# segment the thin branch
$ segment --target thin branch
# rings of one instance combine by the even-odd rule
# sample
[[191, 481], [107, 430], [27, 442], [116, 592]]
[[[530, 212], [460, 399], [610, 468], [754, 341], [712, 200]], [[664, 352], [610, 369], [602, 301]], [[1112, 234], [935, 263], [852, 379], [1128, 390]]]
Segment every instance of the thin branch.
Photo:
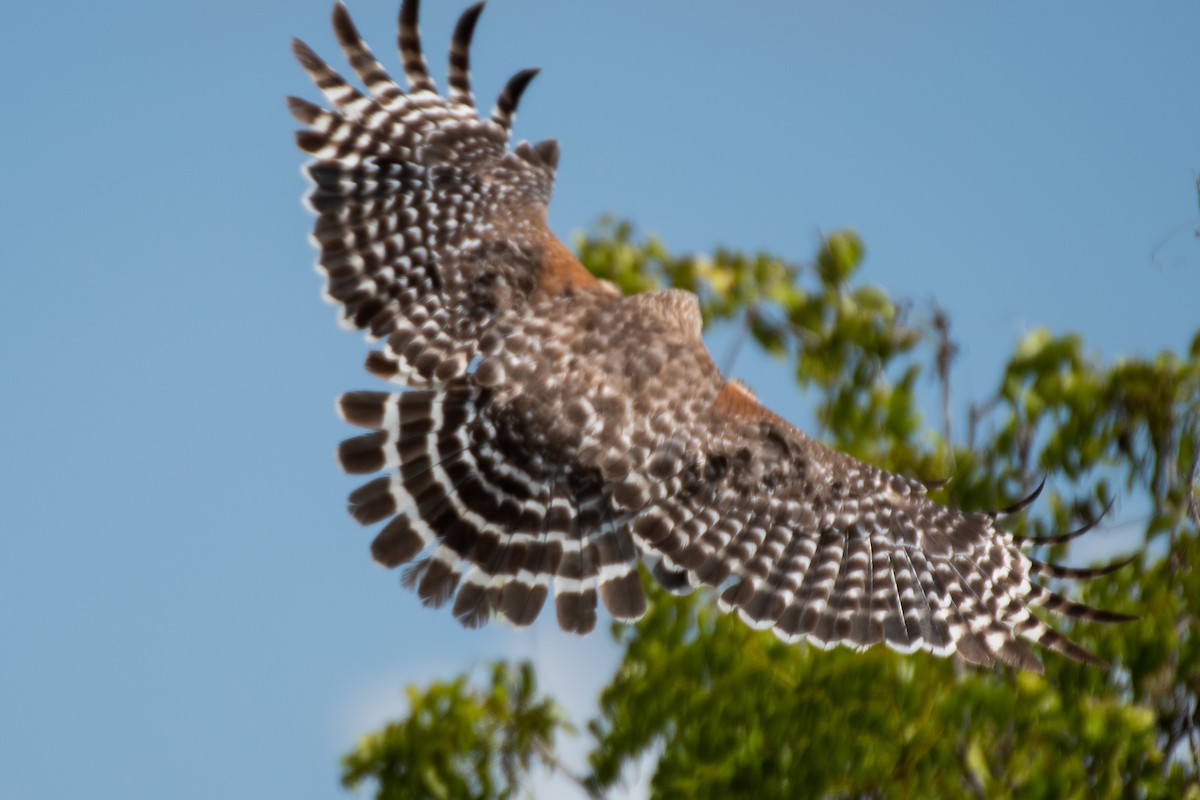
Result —
[[[964, 707], [961, 718], [961, 727], [954, 751], [959, 764], [963, 780], [974, 796], [982, 799], [986, 797], [986, 789], [970, 765], [967, 753], [966, 740], [971, 721], [970, 710]], [[956, 673], [961, 665], [956, 662]]]
[[949, 376], [951, 363], [958, 352], [958, 347], [949, 336], [949, 318], [941, 308], [936, 308], [933, 319], [933, 327], [937, 337], [937, 343], [935, 363], [935, 371], [941, 390], [941, 409], [944, 439], [948, 447], [952, 439], [952, 433], [950, 407], [950, 385]]
[[[1160, 261], [1158, 257], [1159, 251], [1173, 238], [1185, 229], [1191, 228], [1195, 237], [1200, 239], [1200, 228], [1196, 228], [1196, 221], [1194, 217], [1192, 219], [1173, 228], [1163, 235], [1151, 250], [1149, 257], [1150, 262], [1161, 271], [1178, 265], [1178, 261], [1170, 264]], [[1196, 176], [1195, 181], [1198, 195], [1200, 193], [1200, 176]]]
[[1179, 234], [1186, 230], [1191, 229], [1199, 239], [1200, 233], [1195, 218], [1193, 218], [1172, 228], [1163, 235], [1152, 248], [1149, 255], [1149, 262], [1161, 272], [1179, 266], [1184, 262], [1181, 258], [1169, 262], [1160, 260], [1159, 255], [1160, 251]]
[[734, 340], [724, 360], [721, 371], [726, 377], [730, 376], [738, 355], [751, 329], [751, 314], [755, 313], [756, 306], [752, 305], [741, 315], [739, 327]]
[[994, 410], [1000, 400], [996, 395], [989, 400], [981, 404], [972, 402], [968, 408], [968, 425], [966, 447], [969, 452], [974, 452], [980, 423]]
[[578, 785], [590, 800], [604, 800], [604, 796], [599, 789], [578, 773], [563, 763], [555, 753], [546, 746], [544, 742], [535, 739], [534, 746], [540, 760], [553, 770], [559, 772], [569, 780]]
[[1193, 778], [1200, 785], [1200, 737], [1197, 733], [1197, 722], [1200, 717], [1200, 698], [1193, 698], [1193, 713], [1185, 716], [1185, 723], [1190, 749], [1190, 755], [1193, 766]]
[[1194, 444], [1191, 467], [1187, 479], [1188, 507], [1188, 513], [1199, 532], [1200, 530], [1200, 486], [1197, 479], [1200, 475], [1200, 434], [1198, 434]]

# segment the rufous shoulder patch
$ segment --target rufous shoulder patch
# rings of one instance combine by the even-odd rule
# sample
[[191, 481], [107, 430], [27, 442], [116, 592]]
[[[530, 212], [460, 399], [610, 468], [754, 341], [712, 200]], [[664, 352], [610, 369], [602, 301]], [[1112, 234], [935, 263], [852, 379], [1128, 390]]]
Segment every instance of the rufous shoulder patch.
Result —
[[552, 233], [548, 232], [543, 241], [543, 253], [541, 267], [538, 277], [538, 285], [540, 290], [553, 294], [562, 292], [570, 288], [596, 285], [600, 281], [585, 268], [570, 249]]
[[780, 417], [759, 403], [754, 394], [747, 386], [736, 379], [731, 379], [724, 384], [714, 401], [714, 408], [722, 412], [752, 420], [768, 420], [784, 422]]

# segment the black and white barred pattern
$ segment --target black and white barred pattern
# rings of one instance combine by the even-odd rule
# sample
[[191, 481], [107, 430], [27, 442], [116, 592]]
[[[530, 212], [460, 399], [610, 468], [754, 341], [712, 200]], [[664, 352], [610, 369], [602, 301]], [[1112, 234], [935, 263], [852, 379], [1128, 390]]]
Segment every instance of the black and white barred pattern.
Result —
[[551, 596], [562, 628], [583, 634], [595, 626], [598, 601], [618, 619], [637, 619], [647, 607], [636, 564], [645, 557], [657, 581], [674, 592], [716, 586], [722, 606], [786, 639], [859, 648], [882, 642], [898, 650], [956, 654], [970, 662], [1041, 669], [1026, 640], [1092, 664], [1100, 661], [1031, 614], [1038, 607], [1074, 618], [1115, 622], [1126, 617], [1081, 606], [1033, 582], [1036, 576], [1079, 578], [1106, 573], [1043, 564], [1022, 553], [1023, 542], [996, 526], [997, 517], [942, 507], [928, 499], [924, 486], [825, 448], [758, 404], [746, 388], [722, 378], [702, 342], [696, 297], [674, 289], [626, 297], [591, 276], [546, 228], [545, 216], [558, 157], [557, 143], [507, 145], [519, 98], [537, 70], [520, 71], [508, 82], [488, 119], [478, 117], [469, 81], [469, 46], [483, 3], [463, 13], [451, 42], [447, 94], [440, 95], [428, 73], [417, 29], [417, 1], [401, 6], [399, 44], [408, 90], [395, 84], [361, 39], [340, 2], [333, 10], [334, 31], [366, 93], [354, 88], [298, 40], [293, 51], [333, 109], [290, 98], [313, 187], [307, 201], [318, 217], [313, 234], [327, 298], [339, 306], [342, 322], [383, 343], [367, 360], [368, 370], [409, 390], [344, 394], [338, 406], [346, 421], [371, 431], [341, 444], [339, 462], [351, 474], [383, 473], [350, 495], [350, 511], [361, 524], [383, 523], [371, 549], [380, 564], [404, 567], [403, 582], [431, 607], [450, 603], [459, 621], [475, 627], [499, 613], [516, 625], [531, 624]]

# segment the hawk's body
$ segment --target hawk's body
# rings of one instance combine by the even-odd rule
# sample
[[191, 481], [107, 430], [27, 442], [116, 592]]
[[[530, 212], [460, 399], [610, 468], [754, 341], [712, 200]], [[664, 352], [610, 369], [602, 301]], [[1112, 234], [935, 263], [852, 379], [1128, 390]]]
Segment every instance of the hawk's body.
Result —
[[339, 401], [346, 420], [374, 431], [343, 443], [339, 460], [351, 473], [387, 472], [351, 494], [351, 511], [362, 523], [386, 522], [372, 546], [376, 559], [389, 566], [410, 563], [404, 578], [429, 605], [454, 600], [454, 612], [465, 624], [481, 624], [496, 610], [517, 624], [531, 623], [552, 593], [561, 627], [583, 633], [594, 627], [597, 595], [616, 618], [635, 619], [646, 609], [636, 561], [648, 555], [656, 577], [671, 590], [709, 584], [750, 623], [818, 643], [956, 652], [971, 662], [1039, 666], [1023, 638], [1087, 661], [1096, 660], [1029, 613], [1031, 605], [1098, 620], [1117, 617], [1073, 604], [1030, 581], [1033, 574], [1080, 575], [1031, 560], [992, 517], [945, 508], [927, 499], [923, 485], [826, 449], [757, 403], [745, 388], [722, 377], [702, 341], [696, 297], [668, 289], [624, 297], [589, 274], [547, 228], [544, 220], [559, 150], [553, 142], [507, 148], [512, 115], [532, 70], [513, 77], [488, 121], [477, 118], [468, 82], [467, 48], [481, 5], [466, 11], [454, 35], [447, 96], [439, 96], [427, 74], [416, 31], [416, 1], [401, 10], [400, 46], [410, 89], [401, 92], [362, 43], [342, 5], [335, 6], [334, 30], [369, 94], [353, 89], [300, 42], [295, 53], [335, 108], [332, 112], [292, 98], [292, 111], [310, 129], [299, 134], [300, 147], [313, 154], [311, 207], [320, 215], [314, 232], [329, 297], [343, 308], [343, 321], [385, 342], [367, 361], [371, 372], [412, 388], [404, 393], [355, 392]]

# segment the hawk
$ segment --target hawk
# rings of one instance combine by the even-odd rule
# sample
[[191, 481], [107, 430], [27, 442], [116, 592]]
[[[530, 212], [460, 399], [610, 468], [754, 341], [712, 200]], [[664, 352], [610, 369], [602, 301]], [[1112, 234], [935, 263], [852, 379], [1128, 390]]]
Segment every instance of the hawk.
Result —
[[923, 485], [825, 447], [761, 405], [746, 387], [722, 376], [702, 341], [697, 297], [673, 288], [626, 296], [591, 275], [546, 225], [546, 213], [559, 154], [557, 142], [507, 144], [519, 98], [538, 70], [521, 70], [505, 85], [488, 119], [478, 116], [469, 80], [469, 47], [483, 3], [468, 7], [454, 29], [445, 94], [431, 80], [419, 41], [417, 0], [405, 0], [399, 13], [399, 49], [408, 88], [398, 86], [371, 53], [340, 2], [332, 10], [333, 31], [366, 92], [353, 87], [298, 39], [292, 50], [331, 108], [289, 97], [312, 186], [306, 201], [318, 217], [312, 234], [327, 298], [340, 308], [340, 322], [382, 343], [365, 361], [368, 372], [408, 388], [403, 392], [351, 391], [337, 402], [343, 419], [370, 432], [341, 443], [337, 459], [350, 474], [382, 473], [350, 494], [349, 511], [362, 524], [384, 523], [371, 545], [375, 560], [390, 568], [407, 564], [402, 580], [429, 607], [450, 603], [461, 624], [478, 627], [497, 613], [519, 627], [532, 623], [551, 596], [560, 627], [582, 635], [595, 627], [598, 598], [614, 618], [634, 621], [647, 607], [637, 565], [644, 558], [658, 581], [673, 592], [708, 585], [750, 625], [824, 647], [876, 645], [1041, 670], [1028, 641], [1086, 663], [1104, 663], [1032, 614], [1036, 607], [1075, 618], [1114, 622], [1128, 617], [1080, 605], [1033, 581], [1036, 577], [1077, 578], [1107, 573], [1041, 563], [1021, 547], [1070, 537], [1023, 539], [997, 527], [998, 514], [969, 513], [932, 502]]

